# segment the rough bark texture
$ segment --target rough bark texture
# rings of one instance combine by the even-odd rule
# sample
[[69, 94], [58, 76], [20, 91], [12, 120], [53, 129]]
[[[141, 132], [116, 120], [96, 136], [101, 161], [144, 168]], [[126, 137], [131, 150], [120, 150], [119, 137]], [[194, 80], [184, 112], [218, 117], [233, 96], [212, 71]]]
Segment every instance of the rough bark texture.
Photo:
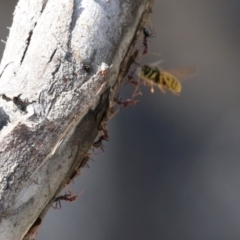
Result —
[[0, 239], [14, 240], [33, 239], [37, 228], [45, 214], [59, 192], [70, 180], [77, 169], [85, 164], [87, 157], [87, 152], [92, 145], [102, 123], [108, 119], [114, 95], [127, 68], [135, 36], [149, 13], [153, 0], [81, 0], [20, 0], [15, 10], [13, 23], [1, 64], [0, 89]]

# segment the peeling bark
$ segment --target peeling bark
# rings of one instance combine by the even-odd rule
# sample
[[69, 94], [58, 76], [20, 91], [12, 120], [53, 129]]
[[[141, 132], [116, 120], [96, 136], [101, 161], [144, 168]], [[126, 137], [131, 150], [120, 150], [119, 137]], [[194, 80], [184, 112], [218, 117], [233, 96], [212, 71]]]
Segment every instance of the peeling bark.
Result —
[[98, 0], [94, 1], [84, 0], [20, 0], [15, 10], [13, 23], [1, 63], [0, 72], [0, 195], [0, 238], [10, 240], [35, 239], [35, 235], [47, 211], [61, 190], [74, 176], [75, 170], [86, 165], [87, 152], [92, 145], [103, 123], [107, 121], [113, 105], [113, 99], [121, 81], [129, 66], [128, 61], [132, 54], [134, 42], [150, 11], [153, 0]]

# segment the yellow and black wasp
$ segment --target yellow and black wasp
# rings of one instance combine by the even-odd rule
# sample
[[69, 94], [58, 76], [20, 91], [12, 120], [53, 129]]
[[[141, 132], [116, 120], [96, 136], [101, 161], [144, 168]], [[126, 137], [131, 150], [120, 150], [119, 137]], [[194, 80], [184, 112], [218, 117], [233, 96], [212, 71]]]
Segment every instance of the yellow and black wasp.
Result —
[[178, 76], [181, 77], [185, 77], [193, 75], [195, 73], [195, 69], [190, 67], [186, 68], [184, 68], [174, 71], [163, 71], [156, 67], [152, 67], [147, 65], [145, 65], [141, 67], [140, 74], [140, 79], [142, 79], [146, 84], [151, 86], [151, 92], [154, 92], [154, 86], [156, 86], [164, 93], [168, 90], [175, 94], [175, 95], [179, 95], [181, 91], [182, 87], [180, 81], [178, 80]]

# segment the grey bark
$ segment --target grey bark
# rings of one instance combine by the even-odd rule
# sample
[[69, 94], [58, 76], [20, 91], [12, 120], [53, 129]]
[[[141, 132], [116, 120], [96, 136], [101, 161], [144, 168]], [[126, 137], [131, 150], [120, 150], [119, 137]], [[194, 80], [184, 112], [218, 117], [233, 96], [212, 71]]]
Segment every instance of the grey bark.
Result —
[[109, 117], [113, 104], [113, 98], [126, 71], [132, 53], [134, 41], [149, 13], [153, 0], [49, 0], [20, 0], [15, 10], [13, 23], [0, 67], [0, 191], [0, 239], [13, 240], [34, 239], [36, 231], [44, 216], [59, 192], [71, 179], [76, 169], [83, 166], [87, 157], [87, 152], [92, 145], [102, 123], [106, 122]]

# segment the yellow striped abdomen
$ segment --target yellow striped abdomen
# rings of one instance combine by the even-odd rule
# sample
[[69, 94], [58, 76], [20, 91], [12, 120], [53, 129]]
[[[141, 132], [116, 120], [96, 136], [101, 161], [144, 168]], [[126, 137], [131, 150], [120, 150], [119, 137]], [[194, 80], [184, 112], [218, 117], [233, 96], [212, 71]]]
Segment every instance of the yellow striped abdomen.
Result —
[[181, 84], [180, 82], [176, 77], [169, 73], [165, 71], [161, 71], [160, 78], [159, 78], [160, 80], [158, 84], [162, 84], [160, 85], [167, 89], [171, 91], [175, 94], [180, 94], [181, 90]]

